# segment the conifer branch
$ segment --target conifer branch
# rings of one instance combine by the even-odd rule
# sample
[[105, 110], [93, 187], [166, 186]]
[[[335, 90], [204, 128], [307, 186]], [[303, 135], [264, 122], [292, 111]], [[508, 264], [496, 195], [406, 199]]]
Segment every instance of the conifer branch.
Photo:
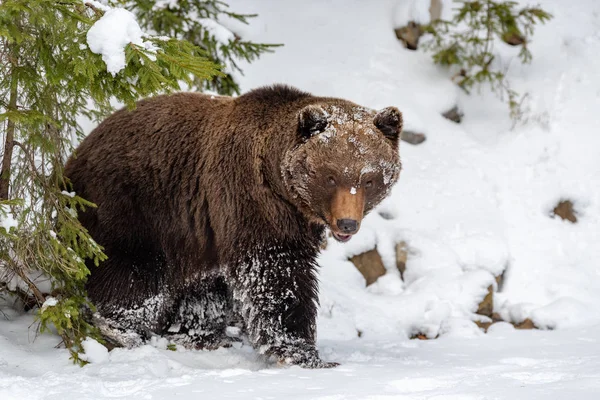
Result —
[[459, 72], [454, 75], [458, 85], [468, 93], [475, 87], [487, 85], [502, 99], [507, 99], [511, 117], [515, 120], [523, 115], [519, 94], [510, 88], [504, 68], [499, 63], [494, 50], [495, 40], [501, 40], [512, 46], [519, 46], [520, 50], [517, 56], [522, 63], [530, 63], [532, 56], [528, 44], [533, 33], [535, 24], [544, 23], [551, 19], [552, 15], [537, 7], [525, 7], [517, 10], [518, 3], [511, 1], [477, 0], [473, 1], [459, 1], [452, 21], [437, 19], [422, 29], [431, 35], [424, 48], [432, 52], [434, 62], [444, 66], [457, 68]]

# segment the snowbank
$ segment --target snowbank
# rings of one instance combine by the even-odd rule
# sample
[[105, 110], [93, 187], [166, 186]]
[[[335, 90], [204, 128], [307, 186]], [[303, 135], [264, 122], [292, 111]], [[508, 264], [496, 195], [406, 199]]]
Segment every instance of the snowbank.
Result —
[[[360, 233], [344, 247], [332, 242], [322, 257], [322, 310], [319, 328], [321, 337], [351, 337], [333, 330], [366, 330], [368, 334], [415, 332], [434, 334], [450, 319], [473, 320], [474, 305], [485, 295], [483, 287], [505, 271], [503, 289], [495, 296], [496, 311], [516, 322], [535, 316], [541, 327], [554, 328], [595, 324], [600, 318], [594, 310], [600, 307], [600, 229], [600, 138], [596, 132], [600, 99], [596, 88], [600, 41], [593, 12], [599, 5], [589, 0], [567, 5], [557, 0], [542, 1], [542, 6], [556, 16], [549, 24], [538, 27], [530, 48], [534, 57], [531, 65], [522, 66], [513, 60], [519, 49], [498, 45], [500, 59], [506, 64], [513, 89], [528, 95], [524, 106], [529, 109], [529, 119], [512, 130], [506, 106], [487, 90], [468, 96], [451, 84], [448, 73], [432, 64], [430, 56], [421, 51], [414, 52], [401, 47], [392, 29], [409, 20], [427, 21], [429, 0], [350, 2], [341, 13], [331, 2], [310, 1], [292, 11], [294, 18], [283, 18], [290, 10], [289, 4], [272, 0], [254, 4], [234, 0], [230, 6], [247, 13], [259, 7], [259, 18], [250, 25], [233, 27], [250, 40], [285, 43], [284, 47], [262, 57], [259, 63], [243, 66], [245, 73], [240, 79], [245, 90], [276, 81], [286, 82], [317, 94], [343, 97], [373, 108], [395, 105], [403, 112], [406, 128], [427, 134], [428, 140], [417, 147], [401, 143], [403, 170], [400, 181], [378, 212], [395, 218], [387, 221], [376, 214], [367, 218]], [[377, 246], [389, 272], [384, 281], [366, 290], [361, 276], [346, 259]], [[576, 225], [551, 216], [552, 209], [560, 199], [573, 199], [580, 218]], [[395, 270], [393, 248], [401, 240], [411, 247], [404, 282]], [[457, 104], [466, 114], [461, 124], [452, 123], [439, 115]], [[454, 6], [445, 1], [443, 16]], [[424, 310], [436, 310], [431, 318], [425, 317]], [[562, 306], [548, 307], [558, 301]]]

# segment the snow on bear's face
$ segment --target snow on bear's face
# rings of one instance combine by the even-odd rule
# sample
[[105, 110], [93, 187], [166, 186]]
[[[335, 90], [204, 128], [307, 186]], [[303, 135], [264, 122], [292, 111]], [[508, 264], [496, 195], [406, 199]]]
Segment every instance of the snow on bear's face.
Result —
[[398, 148], [402, 124], [402, 116], [396, 107], [388, 107], [379, 112], [344, 102], [337, 104], [310, 105], [301, 110], [298, 116], [298, 126], [299, 144], [286, 153], [282, 167], [283, 179], [292, 199], [309, 219], [328, 226], [336, 240], [346, 243], [359, 229], [363, 217], [385, 198], [393, 184], [397, 181], [401, 167]]

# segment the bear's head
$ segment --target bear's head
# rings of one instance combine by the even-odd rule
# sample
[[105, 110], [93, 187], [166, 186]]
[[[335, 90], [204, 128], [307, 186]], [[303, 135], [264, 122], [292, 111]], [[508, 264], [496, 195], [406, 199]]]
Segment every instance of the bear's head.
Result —
[[287, 152], [281, 167], [285, 186], [293, 201], [309, 220], [328, 226], [336, 240], [346, 242], [359, 230], [363, 217], [385, 198], [393, 184], [397, 181], [401, 167], [398, 148], [402, 125], [402, 115], [396, 107], [388, 107], [378, 112], [346, 102], [307, 105], [298, 113], [297, 122], [298, 141], [295, 147]]

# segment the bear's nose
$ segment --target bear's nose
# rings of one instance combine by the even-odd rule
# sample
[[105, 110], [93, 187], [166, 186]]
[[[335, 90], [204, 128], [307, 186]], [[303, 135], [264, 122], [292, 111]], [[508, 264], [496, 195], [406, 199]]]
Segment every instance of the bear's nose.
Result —
[[340, 230], [345, 234], [355, 234], [358, 228], [358, 223], [356, 220], [352, 219], [338, 219], [337, 221], [337, 225]]

